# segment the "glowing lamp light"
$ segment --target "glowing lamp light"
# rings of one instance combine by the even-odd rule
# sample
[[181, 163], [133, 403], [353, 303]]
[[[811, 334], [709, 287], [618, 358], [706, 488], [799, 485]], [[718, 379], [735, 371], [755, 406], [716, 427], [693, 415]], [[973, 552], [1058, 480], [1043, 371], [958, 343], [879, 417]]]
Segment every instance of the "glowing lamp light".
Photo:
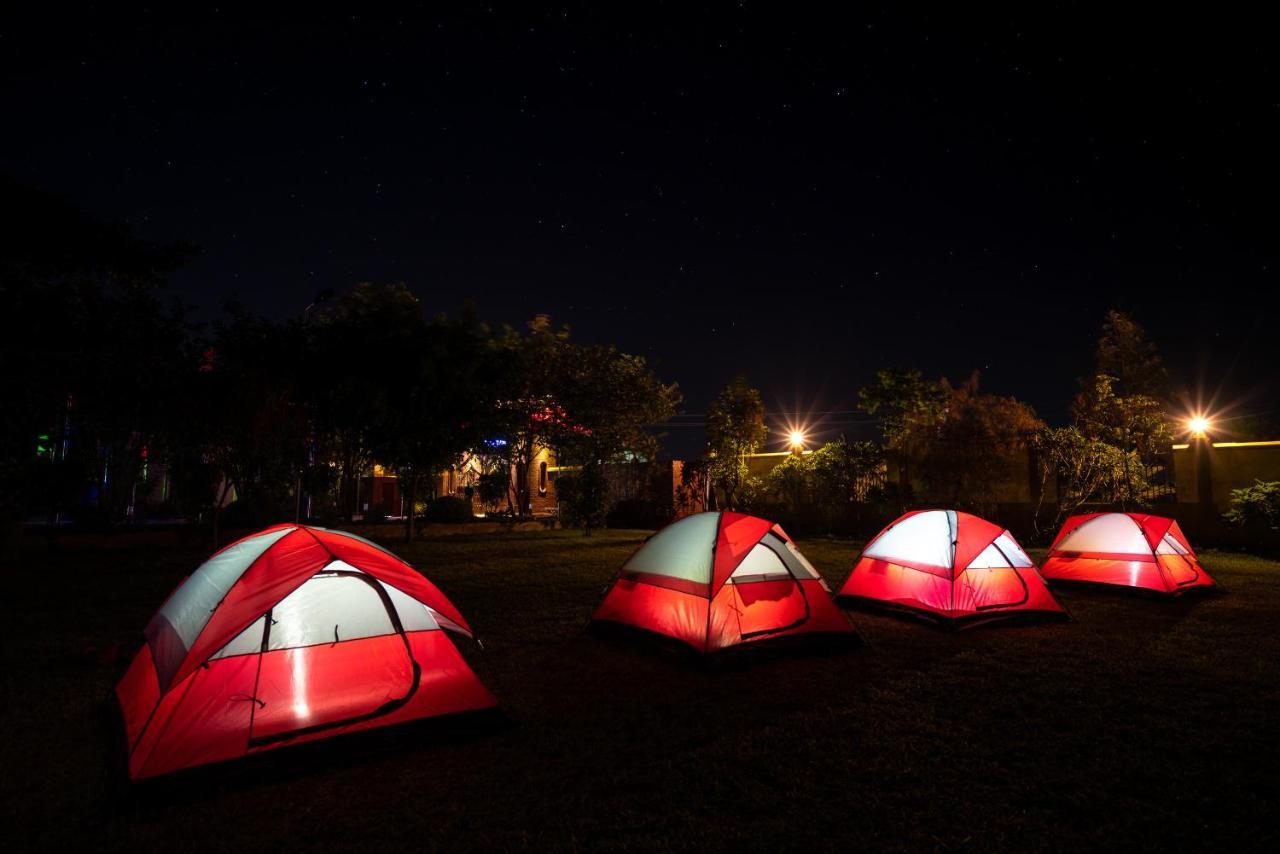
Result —
[[1208, 418], [1198, 415], [1189, 419], [1187, 423], [1188, 430], [1194, 438], [1206, 438], [1208, 432], [1212, 425]]
[[789, 434], [789, 443], [792, 448], [803, 448], [806, 440], [805, 433], [801, 430], [792, 430]]

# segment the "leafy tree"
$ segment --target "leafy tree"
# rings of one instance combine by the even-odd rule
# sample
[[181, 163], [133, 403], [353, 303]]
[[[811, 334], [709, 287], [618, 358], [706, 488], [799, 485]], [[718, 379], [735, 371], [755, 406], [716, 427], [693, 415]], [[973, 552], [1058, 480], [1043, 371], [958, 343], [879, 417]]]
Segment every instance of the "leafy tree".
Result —
[[849, 512], [856, 505], [874, 503], [880, 496], [884, 457], [883, 448], [871, 442], [852, 442], [841, 438], [805, 454], [793, 454], [786, 457], [768, 473], [760, 490], [768, 512], [782, 514], [790, 523], [813, 529], [820, 526], [828, 530], [846, 526], [855, 514]]
[[676, 386], [663, 383], [641, 357], [620, 353], [610, 346], [566, 347], [564, 362], [556, 378], [554, 394], [558, 406], [563, 409], [567, 422], [554, 439], [558, 460], [582, 466], [578, 473], [572, 476], [568, 502], [561, 487], [564, 478], [557, 479], [557, 493], [571, 517], [586, 534], [603, 525], [610, 507], [610, 491], [602, 467], [606, 463], [651, 459], [656, 455], [657, 441], [650, 428], [671, 418], [681, 397]]
[[544, 315], [527, 324], [529, 334], [523, 335], [508, 327], [492, 341], [493, 389], [493, 406], [485, 418], [487, 446], [477, 449], [513, 466], [516, 472], [515, 495], [515, 515], [522, 518], [530, 510], [529, 475], [533, 460], [540, 448], [555, 446], [557, 440], [571, 425], [555, 397], [554, 387], [561, 366], [567, 363], [570, 350], [568, 329], [554, 330]]
[[859, 391], [861, 409], [871, 414], [880, 414], [887, 448], [895, 454], [905, 487], [918, 480], [933, 499], [954, 505], [985, 509], [996, 501], [998, 487], [1009, 480], [1017, 453], [1026, 447], [1028, 437], [1043, 426], [1031, 407], [1016, 399], [981, 393], [977, 371], [958, 387], [945, 380], [927, 381], [919, 371], [906, 368], [878, 372], [875, 383]]
[[498, 471], [483, 472], [479, 477], [477, 486], [480, 499], [483, 505], [490, 510], [498, 510], [504, 502], [509, 502], [510, 490], [510, 471], [505, 469]]
[[302, 323], [309, 366], [299, 376], [315, 429], [313, 438], [317, 463], [331, 464], [337, 475], [338, 503], [342, 517], [349, 521], [355, 513], [359, 480], [374, 462], [375, 445], [381, 441], [381, 451], [389, 451], [388, 438], [399, 431], [393, 410], [395, 400], [413, 394], [418, 346], [423, 332], [422, 310], [417, 300], [403, 284], [379, 285], [364, 283], [308, 312]]
[[669, 419], [682, 398], [676, 385], [661, 381], [641, 357], [620, 353], [612, 347], [602, 346], [575, 347], [566, 343], [561, 352], [561, 365], [552, 386], [557, 405], [565, 412], [566, 418], [554, 440], [558, 456], [567, 461], [588, 465], [630, 458], [651, 458], [656, 454], [657, 441], [650, 428]]
[[813, 504], [817, 501], [814, 488], [814, 468], [812, 454], [790, 454], [770, 470], [763, 480], [762, 491], [769, 497], [793, 510]]
[[1119, 505], [1122, 509], [1146, 504], [1152, 496], [1154, 478], [1160, 473], [1174, 434], [1165, 406], [1169, 392], [1169, 379], [1155, 346], [1149, 342], [1143, 329], [1124, 313], [1114, 310], [1107, 312], [1098, 344], [1096, 372], [1084, 381], [1072, 404], [1072, 426], [1039, 431], [1033, 442], [1042, 483], [1055, 476], [1057, 482], [1058, 510], [1054, 525], [1085, 504]]
[[1096, 373], [1113, 377], [1116, 394], [1122, 397], [1142, 396], [1165, 402], [1170, 397], [1170, 383], [1169, 376], [1155, 344], [1149, 341], [1143, 328], [1124, 312], [1112, 308], [1105, 316], [1096, 352]]
[[826, 505], [868, 501], [870, 486], [878, 480], [883, 467], [884, 457], [882, 448], [874, 443], [862, 441], [849, 441], [843, 437], [817, 449], [806, 457], [811, 461], [813, 485], [812, 489], [816, 502]]
[[1012, 479], [1014, 461], [1027, 446], [1029, 437], [1045, 426], [1030, 406], [1013, 398], [980, 393], [978, 375], [975, 371], [964, 384], [954, 387], [944, 379], [939, 385], [947, 401], [936, 427], [931, 431], [932, 441], [922, 444], [917, 463], [922, 480], [931, 495], [953, 506], [987, 510], [998, 500], [998, 488]]
[[760, 392], [749, 385], [744, 376], [739, 376], [723, 389], [709, 408], [706, 427], [712, 482], [723, 490], [727, 507], [735, 510], [743, 500], [742, 490], [748, 479], [747, 456], [757, 451], [767, 439], [768, 429], [765, 420], [765, 411]]
[[195, 252], [185, 245], [156, 245], [135, 238], [123, 228], [97, 221], [64, 200], [0, 177], [0, 212], [6, 227], [0, 230], [0, 328], [0, 397], [0, 542], [13, 532], [43, 483], [62, 482], [67, 488], [54, 490], [63, 506], [88, 495], [103, 522], [115, 522], [136, 497], [145, 452], [166, 428], [165, 399], [181, 366], [179, 345], [187, 331], [183, 313], [157, 292], [166, 274], [189, 261]]
[[1152, 476], [1157, 473], [1161, 458], [1172, 445], [1173, 431], [1164, 406], [1154, 398], [1139, 394], [1123, 397], [1116, 395], [1114, 377], [1098, 373], [1086, 384], [1073, 402], [1072, 413], [1075, 425], [1084, 437], [1110, 445], [1118, 451], [1122, 470], [1121, 478], [1113, 498], [1123, 509], [1147, 503]]
[[579, 527], [588, 536], [596, 529], [604, 526], [610, 507], [610, 495], [609, 484], [600, 465], [584, 465], [577, 472], [558, 477], [556, 485], [561, 523], [566, 527]]
[[151, 287], [134, 285], [81, 294], [93, 330], [76, 341], [77, 367], [64, 423], [74, 437], [70, 452], [79, 456], [92, 476], [98, 519], [104, 525], [136, 517], [139, 502], [148, 487], [142, 476], [155, 452], [163, 448], [170, 433], [184, 427], [174, 419], [172, 402], [180, 396], [182, 383], [188, 378], [183, 350], [187, 331], [184, 310], [163, 303]]
[[886, 447], [895, 453], [901, 472], [901, 480], [904, 485], [910, 485], [914, 465], [935, 438], [937, 426], [944, 417], [948, 394], [939, 382], [926, 380], [920, 371], [907, 368], [895, 368], [878, 371], [874, 383], [859, 390], [859, 407], [870, 415], [878, 415]]
[[[466, 452], [483, 442], [483, 415], [490, 409], [492, 399], [486, 395], [489, 330], [468, 314], [459, 319], [451, 320], [442, 316], [405, 342], [406, 349], [398, 358], [401, 368], [388, 409], [390, 416], [380, 432], [374, 448], [398, 471], [408, 507], [415, 508], [420, 481], [458, 462]], [[415, 513], [411, 510], [406, 519], [406, 539], [415, 536]]]
[[253, 523], [269, 522], [290, 515], [289, 493], [307, 462], [308, 442], [312, 434], [311, 421], [296, 379], [302, 372], [297, 362], [302, 352], [301, 331], [297, 323], [275, 323], [256, 316], [234, 303], [227, 305], [227, 317], [215, 324], [215, 335], [204, 356], [192, 384], [192, 393], [184, 398], [188, 434], [184, 440], [195, 444], [200, 456], [218, 471], [220, 484], [211, 512], [214, 540], [218, 540], [219, 510], [234, 493]]
[[842, 438], [824, 445], [807, 454], [791, 454], [770, 471], [765, 481], [764, 490], [774, 498], [796, 509], [806, 506], [832, 510], [851, 503], [867, 501], [871, 483], [880, 475], [884, 457], [882, 449], [871, 442], [852, 442]]
[[[553, 330], [543, 317], [529, 324], [529, 335], [521, 336], [508, 329], [496, 344], [503, 357], [497, 404], [489, 417], [502, 441], [499, 445], [517, 471], [517, 511], [521, 516], [528, 508], [529, 471], [535, 455], [543, 446], [554, 449], [561, 464], [580, 465], [592, 483], [604, 473], [587, 471], [626, 458], [651, 458], [656, 450], [656, 440], [648, 429], [670, 418], [681, 398], [677, 387], [661, 381], [643, 359], [605, 346], [579, 346], [570, 340], [568, 329]], [[597, 495], [596, 491], [586, 490], [585, 495]]]
[[1064, 518], [1074, 513], [1087, 503], [1117, 504], [1130, 487], [1129, 471], [1141, 471], [1131, 454], [1126, 454], [1115, 446], [1095, 438], [1089, 438], [1075, 425], [1057, 428], [1044, 428], [1033, 435], [1031, 442], [1041, 483], [1040, 496], [1034, 519], [1038, 529], [1049, 478], [1054, 477], [1057, 488], [1057, 511], [1050, 527], [1056, 531]]

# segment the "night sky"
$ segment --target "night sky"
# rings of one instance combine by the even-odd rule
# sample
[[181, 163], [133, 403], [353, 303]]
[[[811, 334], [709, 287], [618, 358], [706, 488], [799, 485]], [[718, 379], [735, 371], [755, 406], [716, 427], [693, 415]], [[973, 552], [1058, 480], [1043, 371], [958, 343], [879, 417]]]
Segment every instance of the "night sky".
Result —
[[1152, 332], [1181, 387], [1244, 414], [1280, 409], [1276, 305], [1280, 102], [1272, 30], [1260, 20], [1187, 18], [1172, 8], [1132, 20], [1070, 4], [1013, 17], [947, 17], [869, 9], [852, 18], [826, 18], [788, 5], [675, 3], [600, 12], [578, 7], [387, 14], [310, 12], [296, 16], [182, 11], [11, 19], [0, 25], [4, 125], [0, 169], [157, 241], [188, 240], [203, 249], [197, 261], [174, 277], [170, 288], [209, 318], [228, 295], [276, 318], [299, 313], [319, 291], [364, 281], [408, 283], [430, 311], [455, 311], [469, 297], [485, 320], [517, 324], [540, 311], [572, 326], [576, 336], [644, 355], [685, 390], [690, 425], [722, 384], [744, 371], [775, 412], [825, 413], [825, 431], [869, 429], [854, 409], [857, 389], [877, 368], [905, 364], [958, 379], [979, 368], [986, 390], [1026, 398], [1050, 421], [1062, 421], [1077, 378], [1088, 372], [1100, 317], [1110, 305], [1128, 310]]

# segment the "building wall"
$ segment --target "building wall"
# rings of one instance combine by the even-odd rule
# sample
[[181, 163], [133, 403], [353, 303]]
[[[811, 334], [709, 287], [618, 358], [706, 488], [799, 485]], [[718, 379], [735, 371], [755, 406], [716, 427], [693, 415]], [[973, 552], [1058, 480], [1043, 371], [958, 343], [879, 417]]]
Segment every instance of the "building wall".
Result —
[[535, 515], [542, 515], [554, 513], [557, 502], [555, 487], [555, 471], [556, 463], [554, 455], [549, 449], [543, 448], [538, 451], [530, 465], [528, 491], [531, 507], [531, 512]]
[[[749, 476], [764, 479], [776, 467], [792, 455], [791, 452], [768, 452], [748, 455], [746, 461]], [[806, 455], [812, 453], [811, 451], [803, 451]]]
[[[1229, 507], [1231, 491], [1249, 486], [1257, 480], [1270, 481], [1280, 480], [1280, 441], [1239, 443], [1223, 442], [1213, 443], [1207, 448], [1211, 503], [1221, 512]], [[1175, 445], [1173, 450], [1174, 472], [1178, 503], [1198, 503], [1201, 495], [1200, 470], [1196, 457], [1197, 448], [1193, 445]]]
[[668, 518], [680, 518], [706, 509], [706, 489], [699, 484], [691, 484], [686, 490], [684, 482], [684, 460], [660, 460], [605, 465], [605, 472], [613, 502], [636, 501], [647, 503], [660, 515], [670, 514]]
[[375, 466], [375, 474], [362, 477], [359, 486], [359, 494], [357, 502], [357, 512], [363, 515], [377, 512], [391, 516], [402, 515], [405, 511], [397, 476], [386, 473], [381, 466]]
[[[465, 498], [470, 487], [473, 512], [479, 515], [490, 512], [492, 508], [485, 506], [481, 499], [478, 486], [480, 477], [492, 465], [479, 457], [467, 457], [460, 465], [440, 473], [435, 480], [436, 494]], [[536, 453], [529, 468], [527, 490], [531, 513], [535, 515], [546, 515], [554, 512], [557, 500], [554, 485], [556, 470], [554, 454], [549, 449], [543, 448]], [[517, 468], [512, 464], [509, 468], [508, 499], [497, 509], [504, 513], [509, 506], [514, 506], [516, 498]]]

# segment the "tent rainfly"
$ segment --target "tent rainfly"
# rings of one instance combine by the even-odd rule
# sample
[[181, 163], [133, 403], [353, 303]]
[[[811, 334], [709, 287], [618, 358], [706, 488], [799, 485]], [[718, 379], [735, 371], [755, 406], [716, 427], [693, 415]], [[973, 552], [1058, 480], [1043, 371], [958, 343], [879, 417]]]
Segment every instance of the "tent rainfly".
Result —
[[1023, 617], [1066, 618], [1066, 613], [1049, 592], [1033, 563], [1007, 529], [973, 515], [951, 510], [911, 511], [893, 522], [868, 543], [855, 567], [839, 592], [838, 599], [909, 611], [953, 625], [970, 624], [997, 618]]
[[763, 519], [735, 512], [704, 512], [680, 519], [655, 534], [630, 557], [592, 618], [593, 623], [621, 624], [678, 640], [699, 652], [709, 653], [743, 645], [786, 637], [822, 634], [858, 638], [848, 618], [834, 605], [825, 582], [779, 526]]
[[298, 525], [278, 525], [238, 541], [215, 553], [179, 586], [145, 628], [146, 641], [115, 691], [124, 721], [130, 777], [136, 780], [334, 735], [440, 715], [494, 707], [497, 703], [464, 661], [446, 633], [473, 638], [466, 621], [438, 589], [408, 565], [380, 546], [348, 533]]
[[1137, 513], [1110, 512], [1073, 516], [1067, 520], [1052, 545], [1042, 571], [1050, 583], [1075, 582], [1125, 587], [1172, 595], [1220, 588], [1203, 568], [1177, 522], [1169, 518]]

